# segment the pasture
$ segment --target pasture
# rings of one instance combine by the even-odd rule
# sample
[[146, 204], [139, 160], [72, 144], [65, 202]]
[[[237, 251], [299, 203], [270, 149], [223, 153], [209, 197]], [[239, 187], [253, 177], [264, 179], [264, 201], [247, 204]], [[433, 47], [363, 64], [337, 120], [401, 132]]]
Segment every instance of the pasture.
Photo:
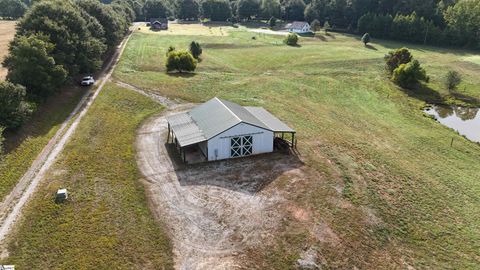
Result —
[[[15, 28], [16, 22], [14, 21], [1, 21], [0, 19], [0, 63], [1, 63], [8, 52], [8, 48], [9, 42], [13, 39], [15, 32]], [[0, 65], [0, 80], [4, 80], [7, 73], [7, 70]]]
[[[480, 66], [464, 59], [475, 57], [472, 52], [382, 41], [365, 48], [358, 37], [338, 34], [320, 35], [314, 38], [300, 38], [300, 47], [288, 47], [282, 44], [283, 37], [253, 33], [240, 29], [230, 31], [229, 36], [185, 35], [164, 36], [139, 33], [134, 35], [114, 75], [116, 79], [155, 93], [193, 102], [201, 102], [217, 96], [245, 105], [264, 106], [298, 131], [300, 157], [305, 164], [302, 170], [307, 177], [300, 179], [282, 176], [267, 187], [281, 193], [287, 201], [284, 208], [287, 219], [264, 248], [253, 248], [247, 252], [251, 265], [273, 266], [278, 269], [288, 269], [311, 248], [325, 266], [341, 268], [403, 268], [407, 266], [441, 268], [474, 268], [478, 263], [480, 203], [477, 199], [480, 193], [479, 146], [467, 140], [425, 116], [420, 109], [428, 102], [463, 103], [443, 88], [443, 77], [449, 68], [463, 73], [464, 81], [456, 94], [474, 103], [480, 96]], [[430, 83], [419, 93], [399, 89], [388, 80], [383, 68], [383, 57], [388, 51], [406, 45], [426, 69], [431, 78]], [[166, 74], [164, 64], [166, 48], [171, 45], [178, 49], [187, 48], [192, 40], [201, 42], [204, 54], [195, 74]], [[454, 146], [448, 144], [453, 136]]]
[[[427, 101], [463, 103], [442, 88], [442, 79], [448, 68], [460, 71], [465, 79], [457, 94], [467, 100], [480, 99], [480, 66], [469, 60], [475, 56], [469, 52], [388, 42], [376, 42], [365, 48], [358, 37], [337, 34], [321, 35], [314, 38], [300, 38], [300, 47], [287, 47], [282, 42], [283, 37], [249, 32], [244, 29], [228, 29], [228, 35], [211, 35], [208, 26], [192, 32], [191, 25], [180, 25], [182, 34], [164, 34], [141, 30], [133, 35], [114, 73], [115, 79], [151, 92], [190, 102], [201, 102], [217, 96], [245, 105], [263, 106], [297, 130], [301, 167], [280, 174], [258, 193], [276, 194], [281, 215], [279, 224], [254, 245], [235, 255], [236, 263], [247, 269], [292, 269], [299, 259], [311, 260], [325, 268], [350, 269], [356, 267], [360, 269], [450, 268], [473, 269], [479, 264], [480, 176], [480, 147], [424, 115], [421, 109]], [[147, 200], [136, 165], [134, 143], [136, 130], [145, 119], [162, 111], [163, 107], [127, 89], [110, 84], [97, 99], [63, 154], [32, 201], [10, 242], [10, 256], [6, 261], [27, 269], [37, 267], [64, 268], [75, 264], [79, 268], [151, 269], [172, 268], [171, 243], [166, 234], [161, 215], [156, 222], [146, 204]], [[406, 92], [394, 86], [385, 76], [382, 56], [392, 49], [407, 45], [426, 68], [431, 80], [422, 93]], [[195, 74], [165, 74], [165, 51], [171, 45], [185, 50], [193, 39], [203, 46], [202, 59]], [[50, 197], [58, 187], [72, 188], [72, 201], [64, 205], [55, 205]], [[450, 148], [451, 138], [456, 140]]]

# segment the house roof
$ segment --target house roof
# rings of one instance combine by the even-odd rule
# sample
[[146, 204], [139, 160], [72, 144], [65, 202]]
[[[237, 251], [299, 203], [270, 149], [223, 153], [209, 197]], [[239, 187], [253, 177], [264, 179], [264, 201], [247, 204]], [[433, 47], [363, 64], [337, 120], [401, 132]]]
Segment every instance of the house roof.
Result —
[[189, 112], [177, 114], [166, 118], [179, 142], [182, 147], [208, 140], [236, 125], [240, 123], [246, 123], [267, 130], [275, 132], [296, 132], [264, 109], [259, 107], [244, 107], [229, 101], [220, 99], [216, 97], [196, 107]]
[[168, 23], [168, 19], [166, 18], [150, 18], [150, 22], [151, 24], [160, 23]]
[[286, 28], [287, 27], [289, 29], [295, 29], [299, 30], [303, 29], [306, 25], [309, 25], [308, 22], [304, 21], [295, 21], [290, 24], [287, 24]]

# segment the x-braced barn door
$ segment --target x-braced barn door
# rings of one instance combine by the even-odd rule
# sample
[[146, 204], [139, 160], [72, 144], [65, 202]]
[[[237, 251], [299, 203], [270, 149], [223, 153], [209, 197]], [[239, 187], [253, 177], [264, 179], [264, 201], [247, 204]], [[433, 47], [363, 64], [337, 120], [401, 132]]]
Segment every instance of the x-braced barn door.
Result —
[[247, 156], [252, 154], [253, 146], [253, 137], [251, 136], [238, 136], [240, 137], [235, 137], [231, 138], [231, 157], [236, 157]]

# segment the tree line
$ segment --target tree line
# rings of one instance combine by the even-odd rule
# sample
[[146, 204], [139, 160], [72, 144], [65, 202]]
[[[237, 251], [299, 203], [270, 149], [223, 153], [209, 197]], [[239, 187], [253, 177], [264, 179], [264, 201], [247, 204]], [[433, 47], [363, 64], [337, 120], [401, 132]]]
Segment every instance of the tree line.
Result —
[[142, 8], [137, 9], [137, 19], [164, 17], [172, 19], [176, 18], [184, 20], [208, 19], [215, 21], [264, 20], [274, 18], [289, 21], [298, 20], [311, 22], [318, 22], [320, 26], [327, 25], [334, 30], [363, 34], [367, 32], [374, 38], [385, 38], [418, 43], [464, 47], [480, 49], [480, 32], [477, 27], [480, 23], [480, 0], [405, 0], [401, 1], [395, 0], [199, 0], [147, 0]]
[[100, 69], [104, 60], [115, 48], [121, 41], [126, 34], [129, 26], [136, 16], [135, 12], [128, 1], [115, 1], [107, 5], [94, 0], [44, 0], [34, 2], [22, 19], [18, 22], [16, 34], [9, 47], [9, 53], [2, 64], [8, 69], [7, 81], [0, 83], [0, 130], [18, 128], [35, 109], [36, 105], [58, 91], [65, 85], [81, 74], [92, 73]]
[[[478, 28], [480, 21], [480, 0], [369, 0], [123, 0], [130, 8], [135, 20], [142, 21], [152, 18], [164, 18], [188, 20], [207, 19], [214, 21], [231, 21], [259, 19], [266, 20], [273, 18], [287, 21], [300, 20], [305, 20], [311, 23], [316, 21], [321, 26], [328, 25], [332, 30], [363, 34], [369, 32], [372, 38], [385, 38], [411, 42], [438, 45], [444, 45], [480, 49], [480, 32]], [[11, 18], [21, 17], [27, 6], [39, 0], [0, 0], [0, 17]], [[102, 0], [102, 2], [110, 4], [116, 1]]]

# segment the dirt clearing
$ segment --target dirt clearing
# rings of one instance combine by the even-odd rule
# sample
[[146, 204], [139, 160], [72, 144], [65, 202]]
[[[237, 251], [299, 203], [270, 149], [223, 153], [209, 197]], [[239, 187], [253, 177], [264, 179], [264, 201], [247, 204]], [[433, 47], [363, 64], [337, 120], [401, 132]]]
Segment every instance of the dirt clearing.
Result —
[[168, 30], [154, 31], [150, 30], [150, 27], [148, 27], [144, 24], [138, 28], [138, 32], [150, 34], [167, 35], [173, 35], [178, 36], [187, 35], [192, 36], [196, 35], [207, 36], [228, 36], [228, 30], [234, 27], [218, 24], [205, 25], [200, 23], [183, 23], [169, 22]]
[[7, 72], [7, 71], [2, 65], [1, 67], [1, 63], [8, 52], [8, 46], [11, 40], [14, 38], [16, 21], [0, 21], [0, 80], [4, 80], [6, 76]]
[[241, 267], [237, 258], [247, 249], [263, 246], [271, 236], [283, 216], [279, 208], [284, 199], [280, 193], [268, 187], [270, 183], [286, 172], [294, 170], [302, 165], [295, 157], [276, 153], [266, 155], [233, 160], [185, 166], [177, 162], [178, 157], [173, 147], [165, 145], [167, 123], [164, 115], [149, 121], [140, 128], [137, 140], [137, 162], [146, 179], [145, 183], [152, 208], [159, 219], [166, 223], [174, 243], [175, 263], [177, 269], [236, 269]]

